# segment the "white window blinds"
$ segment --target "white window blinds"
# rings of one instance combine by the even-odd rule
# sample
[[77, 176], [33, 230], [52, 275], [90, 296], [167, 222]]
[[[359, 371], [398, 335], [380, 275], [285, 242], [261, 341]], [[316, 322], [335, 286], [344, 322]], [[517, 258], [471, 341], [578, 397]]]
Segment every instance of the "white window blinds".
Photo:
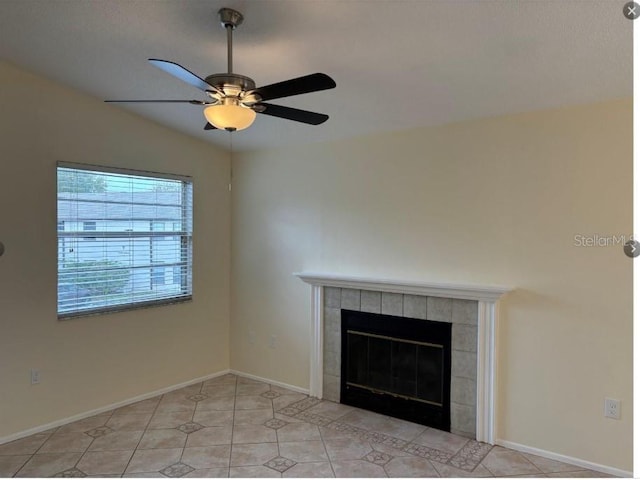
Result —
[[58, 300], [58, 317], [63, 318], [189, 300], [192, 294], [192, 180], [188, 177], [60, 163], [57, 169]]

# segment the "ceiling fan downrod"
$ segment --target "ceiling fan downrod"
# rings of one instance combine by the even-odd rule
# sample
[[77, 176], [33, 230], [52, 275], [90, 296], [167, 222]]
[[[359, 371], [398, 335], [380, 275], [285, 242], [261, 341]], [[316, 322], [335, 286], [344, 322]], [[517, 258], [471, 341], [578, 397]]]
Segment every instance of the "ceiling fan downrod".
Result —
[[241, 25], [244, 19], [242, 14], [235, 10], [228, 8], [221, 8], [218, 12], [219, 19], [221, 24], [226, 31], [227, 35], [227, 41], [228, 73], [233, 73], [233, 55], [232, 51], [233, 41], [233, 31], [237, 26]]

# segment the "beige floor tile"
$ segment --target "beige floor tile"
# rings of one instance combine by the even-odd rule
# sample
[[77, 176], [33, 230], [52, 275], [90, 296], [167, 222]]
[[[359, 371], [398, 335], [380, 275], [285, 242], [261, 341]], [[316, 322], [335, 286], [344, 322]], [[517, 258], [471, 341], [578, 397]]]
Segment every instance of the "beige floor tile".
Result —
[[236, 411], [239, 410], [246, 410], [265, 409], [272, 408], [272, 402], [270, 399], [259, 396], [251, 395], [247, 395], [243, 396], [236, 396], [235, 407]]
[[238, 385], [245, 384], [260, 384], [265, 382], [262, 382], [262, 381], [243, 376], [239, 375], [237, 378], [237, 383]]
[[427, 427], [402, 420], [393, 418], [375, 413], [356, 409], [340, 418], [340, 422], [346, 423], [367, 430], [381, 433], [401, 439], [406, 441], [410, 441], [422, 433]]
[[110, 421], [107, 421], [106, 425], [111, 428], [118, 431], [137, 431], [144, 430], [147, 426], [152, 416], [152, 413], [144, 413], [142, 414], [123, 414], [111, 417]]
[[358, 435], [350, 432], [338, 430], [332, 428], [319, 426], [319, 429], [321, 436], [324, 440], [335, 439], [359, 438]]
[[275, 430], [264, 426], [256, 425], [238, 425], [233, 427], [233, 437], [232, 442], [235, 444], [262, 443], [276, 442], [277, 438]]
[[182, 458], [182, 462], [196, 469], [229, 468], [230, 454], [231, 449], [230, 445], [217, 445], [219, 446], [197, 447], [189, 447], [185, 448]]
[[526, 475], [513, 475], [506, 477], [495, 477], [498, 478], [542, 478], [547, 476], [544, 474], [528, 474]]
[[148, 425], [147, 429], [160, 429], [175, 428], [185, 423], [190, 422], [192, 418], [192, 414], [188, 412], [174, 412], [170, 413], [156, 413], [151, 419]]
[[235, 406], [235, 396], [224, 395], [226, 396], [215, 397], [211, 397], [201, 401], [197, 403], [196, 410], [195, 408], [196, 413], [207, 411], [218, 411], [220, 410], [225, 411], [234, 410]]
[[546, 474], [547, 477], [560, 478], [611, 478], [612, 476], [607, 474], [594, 471], [590, 470], [578, 470], [571, 472], [562, 472], [550, 473]]
[[195, 410], [197, 402], [184, 398], [178, 399], [172, 399], [168, 400], [164, 399], [159, 403], [155, 411], [157, 413], [184, 412], [188, 412], [193, 413]]
[[229, 471], [229, 478], [279, 478], [282, 476], [281, 473], [267, 467], [263, 466], [249, 466], [245, 467], [231, 467]]
[[270, 390], [270, 385], [266, 383], [253, 383], [251, 384], [239, 384], [236, 388], [236, 395], [259, 395], [266, 392]]
[[432, 428], [428, 428], [411, 442], [415, 443], [442, 451], [454, 454], [458, 452], [467, 442], [468, 438], [457, 435]]
[[294, 442], [279, 442], [279, 450], [280, 456], [290, 459], [298, 463], [303, 462], [325, 462], [329, 460], [323, 442], [321, 441], [296, 441]]
[[549, 459], [535, 455], [526, 453], [520, 453], [544, 473], [552, 473], [583, 470], [580, 467]]
[[49, 438], [38, 451], [38, 453], [61, 453], [84, 452], [92, 442], [93, 438], [83, 433], [77, 432], [71, 433], [57, 433], [49, 437]]
[[[373, 450], [371, 446], [368, 442], [360, 440], [356, 438], [339, 438], [337, 439], [325, 439], [324, 442], [327, 453], [331, 462], [342, 460], [353, 460], [360, 459]], [[335, 475], [340, 476], [337, 471]]]
[[203, 386], [203, 382], [199, 382], [176, 390], [174, 390], [163, 395], [163, 398], [168, 397], [189, 396], [200, 392]]
[[301, 463], [297, 464], [285, 471], [282, 475], [283, 478], [330, 478], [334, 477], [334, 473], [330, 463], [328, 462], [311, 462], [309, 463]]
[[354, 407], [349, 406], [329, 401], [323, 401], [319, 404], [314, 406], [307, 410], [308, 412], [318, 414], [334, 419], [338, 419], [351, 412], [354, 410]]
[[378, 443], [370, 441], [369, 443], [373, 449], [380, 452], [385, 453], [393, 457], [410, 457], [414, 455], [398, 448], [395, 448], [391, 446], [387, 445], [383, 443]]
[[384, 469], [387, 473], [389, 477], [404, 478], [409, 477], [413, 478], [438, 477], [438, 473], [430, 462], [426, 459], [418, 457], [401, 457], [397, 458], [394, 458], [384, 465]]
[[118, 416], [116, 415], [138, 414], [153, 413], [155, 409], [160, 401], [161, 397], [153, 397], [153, 398], [141, 401], [119, 408], [114, 411], [113, 415]]
[[101, 426], [105, 425], [107, 421], [111, 418], [111, 415], [97, 415], [68, 424], [62, 426], [58, 429], [56, 433], [60, 433], [83, 432], [88, 431]]
[[136, 448], [144, 432], [140, 430], [138, 431], [114, 431], [102, 436], [95, 438], [88, 451], [107, 451], [128, 450], [132, 450]]
[[139, 472], [137, 473], [127, 473], [123, 475], [123, 478], [160, 478], [164, 477], [158, 472]]
[[385, 470], [381, 466], [362, 460], [343, 460], [341, 461], [332, 462], [332, 463], [336, 478], [372, 478], [387, 477]]
[[283, 420], [288, 423], [308, 423], [304, 421], [304, 420], [277, 413], [274, 412], [274, 419], [278, 419]]
[[216, 377], [203, 382], [203, 388], [206, 388], [210, 386], [224, 385], [229, 384], [235, 385], [237, 381], [237, 376], [233, 374], [227, 374], [220, 376]]
[[183, 476], [183, 478], [227, 478], [229, 475], [229, 468], [211, 468], [209, 469], [197, 469]]
[[137, 450], [134, 454], [126, 470], [126, 473], [158, 472], [166, 467], [179, 461], [183, 450], [175, 447], [174, 449]]
[[16, 477], [28, 477], [33, 478], [44, 477], [48, 477], [73, 468], [83, 454], [80, 453], [51, 453], [47, 454], [36, 454], [28, 461], [16, 475]]
[[279, 395], [288, 395], [300, 393], [293, 390], [283, 387], [276, 385], [270, 384], [271, 391], [281, 394]]
[[[607, 475], [552, 460], [495, 446], [475, 470], [470, 472], [420, 457], [402, 449], [407, 442], [414, 442], [416, 448], [434, 449], [450, 456], [459, 452], [469, 439], [382, 415], [323, 400], [305, 411], [306, 417], [291, 409], [288, 416], [276, 412], [309, 396], [254, 380], [226, 376], [117, 409], [111, 413], [98, 415], [0, 446], [0, 476], [40, 477], [63, 473], [71, 475], [83, 472], [89, 476], [118, 476], [126, 468], [125, 477], [162, 477], [160, 470], [180, 462], [196, 470], [184, 475], [192, 478], [249, 477], [379, 477], [494, 477], [603, 477]], [[188, 435], [178, 430], [179, 425], [194, 422], [204, 427]], [[335, 420], [331, 427], [319, 427], [311, 423], [321, 417]], [[107, 434], [94, 438], [84, 433], [105, 425]], [[277, 429], [265, 427], [264, 422], [278, 418], [288, 423], [280, 427], [276, 421], [269, 424]], [[269, 392], [280, 395], [272, 399], [263, 397], [262, 392]], [[303, 406], [314, 404], [310, 399]], [[282, 474], [277, 469], [287, 468]]]
[[187, 434], [175, 429], [156, 429], [152, 430], [147, 430], [142, 437], [137, 448], [141, 450], [161, 448], [167, 449], [176, 448], [183, 448], [187, 440]]
[[494, 447], [488, 455], [482, 460], [482, 465], [495, 476], [507, 476], [529, 474], [539, 474], [543, 473], [539, 469], [523, 456], [519, 453], [502, 447]]
[[262, 465], [273, 458], [278, 456], [278, 447], [277, 443], [263, 443], [261, 444], [246, 444], [242, 445], [234, 444], [231, 451], [231, 461], [230, 465], [233, 467], [242, 466], [251, 466]]
[[385, 422], [386, 416], [373, 412], [366, 411], [361, 409], [356, 408], [341, 418], [341, 422], [347, 423], [367, 430], [375, 430], [377, 426], [381, 425]]
[[472, 478], [489, 477], [493, 477], [492, 473], [487, 470], [486, 468], [479, 464], [472, 472], [456, 468], [452, 466], [433, 461], [432, 464], [438, 473], [441, 477], [454, 478]]
[[266, 408], [268, 409], [244, 410], [240, 410], [236, 411], [234, 417], [233, 421], [234, 425], [260, 425], [269, 420], [273, 418], [273, 408]]
[[0, 455], [29, 455], [35, 453], [45, 442], [50, 436], [50, 434], [37, 434], [0, 445]]
[[133, 450], [127, 451], [111, 451], [89, 452], [85, 453], [77, 465], [76, 468], [88, 475], [97, 475], [120, 474], [124, 473], [126, 467], [133, 454]]
[[274, 411], [279, 410], [291, 404], [304, 399], [308, 397], [304, 394], [298, 393], [291, 393], [287, 394], [283, 394], [279, 397], [272, 399]]
[[0, 477], [12, 477], [15, 473], [19, 471], [22, 466], [30, 459], [31, 455], [11, 455], [9, 456], [0, 456]]
[[203, 447], [207, 446], [231, 444], [232, 430], [233, 430], [231, 426], [222, 426], [218, 427], [206, 427], [193, 433], [189, 434], [186, 445], [188, 447]]
[[277, 429], [277, 435], [278, 441], [283, 442], [317, 440], [321, 440], [319, 428], [315, 425], [304, 423], [293, 423]]
[[204, 426], [225, 426], [232, 425], [234, 420], [234, 410], [222, 411], [199, 411], [197, 409], [193, 417], [193, 421], [200, 424]]
[[207, 386], [203, 388], [202, 393], [207, 395], [212, 398], [234, 396], [236, 393], [236, 384], [226, 384], [228, 385], [223, 385]]

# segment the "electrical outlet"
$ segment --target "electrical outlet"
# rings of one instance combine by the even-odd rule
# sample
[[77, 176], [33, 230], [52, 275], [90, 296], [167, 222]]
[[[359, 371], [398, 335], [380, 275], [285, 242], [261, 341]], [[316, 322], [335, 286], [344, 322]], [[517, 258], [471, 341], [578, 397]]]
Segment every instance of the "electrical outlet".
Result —
[[277, 336], [275, 335], [271, 335], [270, 339], [270, 343], [269, 344], [270, 348], [276, 348], [277, 338]]
[[40, 370], [36, 369], [31, 369], [30, 374], [31, 372], [31, 383], [32, 385], [39, 384], [41, 381], [41, 377]]
[[616, 419], [620, 419], [620, 400], [608, 398], [605, 398], [605, 402], [604, 413], [605, 417]]

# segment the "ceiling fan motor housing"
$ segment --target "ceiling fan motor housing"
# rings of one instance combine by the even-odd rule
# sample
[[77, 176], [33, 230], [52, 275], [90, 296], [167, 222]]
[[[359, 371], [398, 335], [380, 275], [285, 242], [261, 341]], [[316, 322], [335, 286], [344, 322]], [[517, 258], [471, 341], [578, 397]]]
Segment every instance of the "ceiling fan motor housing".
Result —
[[236, 87], [242, 91], [246, 91], [255, 89], [255, 82], [249, 77], [233, 73], [225, 73], [221, 74], [213, 74], [206, 77], [205, 82], [221, 90], [223, 90], [225, 86]]

